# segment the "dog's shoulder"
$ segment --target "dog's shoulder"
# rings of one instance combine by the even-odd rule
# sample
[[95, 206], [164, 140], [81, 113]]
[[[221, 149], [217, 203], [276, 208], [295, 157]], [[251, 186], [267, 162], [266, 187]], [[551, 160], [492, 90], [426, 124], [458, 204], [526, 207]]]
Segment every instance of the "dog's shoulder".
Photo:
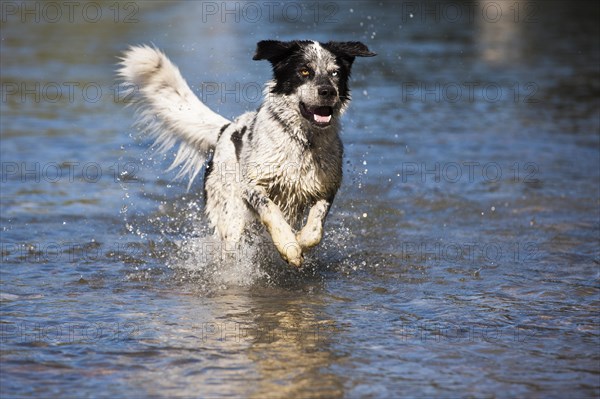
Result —
[[239, 162], [244, 144], [247, 140], [247, 136], [251, 135], [252, 126], [255, 120], [256, 115], [256, 111], [244, 113], [231, 122], [223, 125], [220, 129], [218, 135], [218, 139], [216, 148], [216, 152], [228, 152], [235, 153], [236, 162]]
[[[220, 129], [218, 139], [219, 141], [223, 140], [232, 139], [232, 136], [238, 137], [248, 131], [248, 129], [252, 124], [256, 116], [256, 111], [251, 111], [243, 114], [233, 120], [232, 122], [224, 124]], [[244, 133], [240, 132], [244, 131]]]

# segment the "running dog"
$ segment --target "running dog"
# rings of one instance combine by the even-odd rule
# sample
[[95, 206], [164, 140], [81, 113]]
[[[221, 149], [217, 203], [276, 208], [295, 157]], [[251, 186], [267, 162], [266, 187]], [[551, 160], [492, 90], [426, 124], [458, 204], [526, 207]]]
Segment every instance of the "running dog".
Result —
[[179, 143], [178, 151], [169, 170], [179, 168], [178, 177], [188, 176], [190, 185], [208, 159], [205, 172], [204, 189], [208, 221], [224, 241], [238, 243], [255, 220], [259, 220], [268, 232], [281, 257], [296, 268], [302, 265], [304, 252], [318, 244], [322, 238], [324, 221], [341, 183], [343, 146], [340, 137], [340, 118], [350, 102], [348, 82], [354, 58], [376, 56], [361, 42], [274, 41], [267, 40], [258, 42], [254, 60], [268, 60], [272, 65], [274, 78], [266, 83], [263, 103], [256, 111], [245, 113], [232, 122], [212, 111], [196, 97], [174, 64], [158, 49], [146, 46], [130, 47], [122, 56], [117, 75], [133, 90], [138, 108], [136, 124], [153, 137], [157, 150], [164, 153]]

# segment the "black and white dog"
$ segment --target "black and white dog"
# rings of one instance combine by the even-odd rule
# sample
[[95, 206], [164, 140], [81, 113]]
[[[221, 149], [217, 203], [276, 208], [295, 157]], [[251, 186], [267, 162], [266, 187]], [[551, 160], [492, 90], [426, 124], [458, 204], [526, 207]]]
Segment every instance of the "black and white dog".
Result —
[[138, 125], [155, 137], [159, 152], [180, 144], [171, 168], [180, 168], [178, 177], [188, 175], [191, 183], [203, 166], [207, 157], [213, 156], [207, 165], [205, 181], [206, 212], [211, 225], [216, 229], [222, 240], [239, 242], [253, 221], [258, 219], [265, 226], [282, 258], [291, 265], [302, 266], [303, 252], [321, 242], [324, 220], [342, 180], [342, 162], [343, 148], [340, 138], [340, 119], [350, 100], [348, 82], [354, 57], [368, 57], [376, 55], [360, 42], [273, 41], [267, 40], [258, 42], [254, 60], [269, 60], [275, 77], [265, 85], [265, 100], [257, 111], [245, 113], [232, 122], [213, 112], [197, 98], [182, 77], [177, 67], [159, 50], [146, 46], [132, 47], [124, 53], [118, 74], [137, 93]]

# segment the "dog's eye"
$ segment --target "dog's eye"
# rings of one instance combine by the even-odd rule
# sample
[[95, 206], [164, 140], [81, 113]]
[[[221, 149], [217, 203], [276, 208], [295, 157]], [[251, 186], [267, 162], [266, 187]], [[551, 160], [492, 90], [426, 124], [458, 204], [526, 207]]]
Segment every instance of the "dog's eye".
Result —
[[308, 68], [303, 68], [299, 70], [301, 71], [300, 72], [301, 76], [306, 77], [308, 77], [310, 74], [310, 72]]
[[337, 71], [332, 71], [331, 73], [331, 77], [332, 76], [334, 77], [338, 75], [338, 71], [336, 70]]

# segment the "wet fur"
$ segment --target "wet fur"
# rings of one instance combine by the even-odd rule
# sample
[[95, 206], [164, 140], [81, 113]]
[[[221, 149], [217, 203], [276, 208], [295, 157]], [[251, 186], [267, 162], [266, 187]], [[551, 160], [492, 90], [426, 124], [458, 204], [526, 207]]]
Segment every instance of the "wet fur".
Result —
[[145, 46], [132, 47], [124, 53], [118, 74], [134, 93], [138, 107], [137, 124], [154, 137], [159, 151], [167, 151], [179, 142], [179, 149], [170, 169], [179, 168], [178, 176], [188, 176], [191, 183], [208, 158], [204, 186], [207, 218], [223, 240], [238, 243], [255, 220], [259, 220], [267, 230], [283, 259], [296, 267], [302, 264], [304, 252], [321, 241], [324, 221], [341, 183], [343, 147], [340, 138], [340, 119], [350, 100], [348, 81], [355, 56], [374, 56], [364, 44], [356, 42], [271, 41], [258, 42], [254, 60], [267, 60], [272, 64], [274, 78], [265, 85], [264, 101], [257, 111], [245, 113], [233, 121], [229, 121], [211, 110], [198, 100], [182, 77], [176, 66], [158, 49]]

